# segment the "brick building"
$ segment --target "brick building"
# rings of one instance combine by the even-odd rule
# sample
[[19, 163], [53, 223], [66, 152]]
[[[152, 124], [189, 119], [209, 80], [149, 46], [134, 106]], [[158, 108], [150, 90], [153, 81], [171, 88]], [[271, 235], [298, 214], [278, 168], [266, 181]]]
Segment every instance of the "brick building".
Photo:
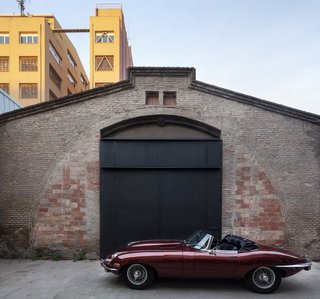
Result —
[[214, 229], [217, 237], [226, 233], [234, 233], [262, 242], [283, 246], [298, 253], [307, 254], [314, 259], [320, 259], [320, 232], [319, 153], [320, 133], [318, 116], [196, 81], [194, 68], [131, 68], [128, 80], [0, 115], [0, 187], [0, 253], [1, 257], [30, 256], [35, 249], [46, 255], [56, 253], [69, 258], [76, 251], [82, 249], [93, 256], [131, 239], [157, 237], [180, 237], [189, 230], [200, 226]]

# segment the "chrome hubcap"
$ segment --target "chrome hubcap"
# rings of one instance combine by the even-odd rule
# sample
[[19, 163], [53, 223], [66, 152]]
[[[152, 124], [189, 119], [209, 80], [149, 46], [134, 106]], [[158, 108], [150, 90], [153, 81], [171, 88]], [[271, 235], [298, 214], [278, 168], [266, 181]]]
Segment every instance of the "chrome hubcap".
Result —
[[145, 267], [139, 264], [134, 264], [130, 266], [127, 271], [127, 277], [130, 282], [135, 285], [140, 285], [144, 283], [147, 279], [147, 271]]
[[266, 289], [271, 287], [274, 283], [276, 278], [273, 270], [267, 267], [263, 267], [256, 269], [253, 273], [253, 283], [258, 287], [262, 289]]

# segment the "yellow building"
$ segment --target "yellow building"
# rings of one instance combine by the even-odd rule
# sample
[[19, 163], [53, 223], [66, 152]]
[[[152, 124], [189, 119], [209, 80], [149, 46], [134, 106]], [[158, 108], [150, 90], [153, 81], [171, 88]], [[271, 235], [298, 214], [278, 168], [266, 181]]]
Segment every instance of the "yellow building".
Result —
[[53, 31], [62, 28], [52, 14], [44, 14], [42, 15], [0, 15], [0, 87], [19, 103], [26, 106], [53, 99], [85, 90], [89, 87], [88, 79], [84, 69], [76, 51], [72, 43], [64, 32]]
[[133, 65], [131, 49], [128, 43], [126, 30], [121, 6], [117, 5], [101, 5], [96, 8], [96, 15], [91, 17], [90, 18], [90, 87], [93, 88], [107, 84], [114, 83], [127, 78], [127, 68]]

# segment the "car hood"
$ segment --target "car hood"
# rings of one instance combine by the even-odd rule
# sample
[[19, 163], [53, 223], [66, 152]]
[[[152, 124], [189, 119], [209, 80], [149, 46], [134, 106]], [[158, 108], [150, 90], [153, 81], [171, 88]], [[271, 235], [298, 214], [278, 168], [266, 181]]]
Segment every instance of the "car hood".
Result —
[[138, 241], [132, 242], [121, 248], [116, 251], [118, 252], [131, 251], [152, 250], [181, 250], [184, 244], [184, 241], [176, 240], [147, 240], [143, 241]]

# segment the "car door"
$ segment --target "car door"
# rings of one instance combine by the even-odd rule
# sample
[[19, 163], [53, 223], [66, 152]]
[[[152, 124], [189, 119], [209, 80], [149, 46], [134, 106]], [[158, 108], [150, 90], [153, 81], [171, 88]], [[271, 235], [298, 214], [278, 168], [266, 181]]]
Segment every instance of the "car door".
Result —
[[150, 260], [149, 264], [155, 268], [159, 277], [175, 277], [179, 278], [183, 276], [183, 259], [182, 250], [173, 250], [168, 249], [161, 251], [157, 251], [150, 255], [149, 260], [150, 258]]
[[209, 278], [230, 278], [235, 277], [236, 272], [238, 267], [238, 252], [230, 250], [222, 250], [204, 251], [198, 250], [193, 252], [193, 259], [192, 259], [194, 274], [193, 276], [198, 277]]

